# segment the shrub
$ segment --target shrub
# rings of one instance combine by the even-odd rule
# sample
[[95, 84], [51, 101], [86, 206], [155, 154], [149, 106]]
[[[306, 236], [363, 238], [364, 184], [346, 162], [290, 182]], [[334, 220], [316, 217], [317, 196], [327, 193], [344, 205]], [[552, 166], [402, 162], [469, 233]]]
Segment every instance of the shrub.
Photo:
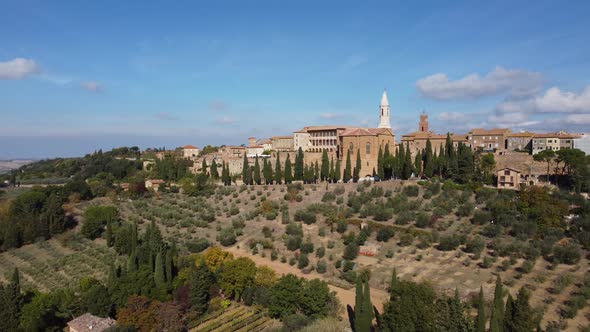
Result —
[[467, 240], [465, 248], [465, 252], [477, 254], [481, 253], [485, 246], [485, 242], [478, 236], [473, 237], [475, 238], [471, 238]]
[[525, 260], [521, 266], [519, 270], [520, 270], [520, 272], [527, 274], [531, 272], [533, 270], [534, 266], [534, 261], [529, 260]]
[[309, 261], [308, 257], [306, 253], [302, 253], [299, 257], [298, 262], [298, 268], [301, 269], [302, 269], [308, 266], [309, 265]]
[[210, 245], [209, 241], [205, 238], [197, 238], [199, 239], [187, 241], [185, 245], [186, 245], [188, 251], [192, 253], [197, 253], [201, 252], [209, 247]]
[[486, 226], [485, 226], [482, 231], [482, 235], [483, 235], [490, 238], [494, 238], [500, 234], [502, 230], [501, 226], [497, 224], [490, 224]]
[[323, 196], [321, 201], [324, 202], [331, 202], [336, 200], [336, 194], [335, 194], [332, 192], [325, 192]]
[[449, 251], [454, 250], [460, 245], [460, 241], [458, 237], [454, 235], [449, 235], [447, 236], [441, 236], [437, 249], [441, 250], [442, 251]]
[[390, 220], [393, 216], [393, 210], [384, 206], [385, 205], [378, 205], [373, 208], [372, 214], [373, 213], [374, 220], [379, 221], [385, 221]]
[[319, 260], [317, 264], [316, 269], [317, 272], [323, 274], [321, 273], [325, 273], [327, 270], [327, 265], [325, 261], [323, 260]]
[[410, 185], [405, 187], [404, 187], [402, 192], [407, 196], [410, 197], [417, 197], [419, 193], [419, 187], [415, 185]]
[[492, 214], [488, 211], [482, 210], [478, 210], [474, 212], [473, 220], [474, 224], [480, 225], [484, 225], [489, 223], [492, 219]]
[[286, 245], [288, 250], [294, 251], [300, 248], [302, 241], [302, 237], [297, 235], [295, 236], [290, 236], [287, 238], [287, 242]]
[[384, 242], [386, 242], [395, 235], [395, 233], [393, 229], [389, 227], [383, 227], [378, 230], [377, 235], [376, 237], [377, 241]]
[[316, 252], [316, 256], [319, 258], [320, 258], [324, 257], [325, 253], [325, 249], [322, 245], [322, 247], [317, 248]]
[[461, 217], [465, 217], [469, 216], [473, 213], [474, 207], [474, 205], [470, 203], [465, 203], [461, 205], [460, 205], [456, 213], [457, 216]]
[[417, 216], [415, 225], [419, 228], [425, 228], [431, 225], [431, 217], [427, 214], [423, 212], [419, 212]]
[[558, 245], [553, 246], [553, 262], [571, 265], [576, 264], [580, 261], [581, 257], [581, 253], [579, 247], [574, 244]]
[[400, 240], [398, 244], [401, 246], [408, 246], [412, 244], [414, 240], [414, 238], [412, 234], [408, 233], [405, 233], [400, 236]]
[[359, 253], [359, 247], [358, 245], [354, 240], [347, 245], [346, 246], [343, 253], [343, 258], [347, 260], [352, 260], [356, 259]]
[[226, 246], [230, 246], [236, 243], [237, 241], [235, 232], [233, 228], [229, 227], [222, 230], [218, 235], [217, 239], [220, 243], [221, 245]]
[[493, 261], [490, 256], [485, 256], [481, 264], [481, 267], [486, 269], [491, 267], [493, 263]]
[[348, 223], [347, 222], [343, 220], [339, 220], [337, 223], [337, 225], [336, 229], [338, 233], [342, 234], [346, 232], [348, 225]]
[[317, 221], [316, 214], [308, 210], [299, 210], [295, 213], [294, 217], [294, 221], [302, 221], [306, 224], [312, 224], [316, 222]]
[[309, 254], [309, 253], [313, 253], [314, 249], [314, 244], [308, 240], [306, 242], [302, 243], [300, 248], [302, 253]]
[[400, 213], [396, 219], [395, 223], [401, 225], [406, 225], [410, 223], [410, 222], [414, 220], [415, 216], [412, 212], [405, 210]]
[[344, 186], [338, 186], [333, 190], [335, 191], [333, 191], [335, 195], [339, 196], [345, 193], [345, 189]]

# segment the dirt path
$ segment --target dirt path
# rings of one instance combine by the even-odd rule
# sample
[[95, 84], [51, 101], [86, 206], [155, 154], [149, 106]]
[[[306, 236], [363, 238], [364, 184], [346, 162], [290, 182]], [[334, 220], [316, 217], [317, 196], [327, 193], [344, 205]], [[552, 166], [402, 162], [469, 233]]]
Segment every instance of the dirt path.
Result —
[[[265, 265], [271, 268], [280, 275], [291, 274], [308, 279], [318, 279], [328, 281], [325, 277], [318, 273], [314, 272], [306, 274], [294, 266], [289, 265], [251, 254], [249, 251], [238, 249], [235, 246], [233, 247], [223, 249], [230, 252], [237, 257], [247, 257], [253, 260], [258, 265]], [[350, 305], [354, 308], [355, 298], [355, 289], [345, 289], [329, 284], [329, 288], [336, 293], [337, 296], [342, 305], [346, 308], [346, 305]], [[389, 298], [389, 294], [383, 290], [371, 288], [371, 302], [381, 313], [383, 309], [383, 305]], [[345, 319], [347, 319], [346, 309], [339, 314]]]

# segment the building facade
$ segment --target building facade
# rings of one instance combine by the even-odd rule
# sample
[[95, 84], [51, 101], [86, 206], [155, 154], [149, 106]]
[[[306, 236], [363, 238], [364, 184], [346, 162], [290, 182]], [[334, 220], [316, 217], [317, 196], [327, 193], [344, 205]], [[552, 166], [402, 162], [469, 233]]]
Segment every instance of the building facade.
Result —
[[198, 156], [200, 152], [200, 150], [198, 147], [191, 145], [186, 145], [182, 147], [182, 154], [184, 158], [194, 158]]
[[376, 173], [378, 168], [378, 154], [380, 148], [384, 150], [386, 145], [390, 145], [390, 151], [394, 153], [392, 147], [395, 146], [395, 137], [392, 130], [388, 128], [352, 128], [343, 132], [339, 137], [339, 157], [342, 161], [343, 172], [348, 154], [350, 154], [352, 168], [356, 167], [357, 157], [360, 151], [361, 167], [359, 174], [361, 177], [370, 176]]
[[511, 133], [507, 135], [506, 142], [506, 149], [513, 151], [527, 151], [530, 153], [532, 150], [532, 140], [535, 134], [530, 132], [522, 132], [518, 133]]
[[587, 155], [590, 155], [590, 134], [580, 134], [579, 136], [573, 139], [573, 147], [582, 151]]
[[549, 150], [558, 151], [562, 149], [569, 148], [574, 148], [574, 143], [578, 136], [562, 133], [548, 133], [546, 134], [537, 134], [533, 136], [532, 143], [532, 154], [534, 155], [544, 150]]
[[271, 139], [272, 150], [275, 151], [293, 151], [294, 149], [294, 140], [293, 136], [273, 136]]
[[[401, 144], [403, 144], [404, 148], [409, 148], [412, 158], [413, 158], [419, 153], [426, 149], [427, 142], [430, 141], [432, 147], [433, 153], [438, 153], [441, 148], [445, 146], [447, 137], [447, 135], [439, 134], [429, 131], [428, 115], [423, 112], [420, 116], [419, 126], [419, 130], [402, 136], [401, 139]], [[451, 134], [450, 136], [455, 148], [461, 143], [469, 145], [466, 135], [459, 135]]]
[[506, 149], [506, 141], [507, 137], [511, 134], [511, 130], [506, 128], [485, 129], [477, 128], [472, 130], [467, 134], [467, 138], [472, 148], [475, 149], [481, 148], [485, 151], [501, 151]]
[[520, 189], [520, 185], [521, 173], [520, 171], [512, 168], [504, 168], [497, 171], [497, 188], [502, 189], [511, 189], [516, 190]]

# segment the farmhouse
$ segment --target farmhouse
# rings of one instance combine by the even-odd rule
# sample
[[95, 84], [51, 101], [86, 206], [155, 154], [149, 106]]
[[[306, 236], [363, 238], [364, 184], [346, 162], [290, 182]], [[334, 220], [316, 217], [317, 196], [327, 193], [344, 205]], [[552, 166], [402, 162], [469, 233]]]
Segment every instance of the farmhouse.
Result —
[[111, 327], [116, 325], [116, 321], [111, 318], [103, 318], [87, 313], [83, 315], [78, 317], [67, 323], [67, 331], [72, 332], [101, 332], [106, 330]]

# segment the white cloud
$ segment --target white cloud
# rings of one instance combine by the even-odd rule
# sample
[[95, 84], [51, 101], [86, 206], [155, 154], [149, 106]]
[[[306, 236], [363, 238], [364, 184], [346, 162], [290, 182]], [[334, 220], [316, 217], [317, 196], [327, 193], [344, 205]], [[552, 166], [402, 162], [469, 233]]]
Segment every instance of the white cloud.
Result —
[[93, 92], [98, 92], [102, 91], [102, 86], [99, 82], [93, 81], [86, 81], [81, 83], [81, 86], [88, 91]]
[[590, 125], [590, 114], [570, 114], [565, 117], [564, 121], [566, 124], [575, 125]]
[[506, 69], [501, 67], [497, 67], [483, 77], [476, 73], [467, 76], [457, 80], [450, 80], [446, 74], [442, 73], [438, 73], [421, 79], [416, 82], [416, 86], [423, 96], [430, 98], [441, 100], [460, 99], [471, 99], [486, 96], [496, 95], [502, 93], [508, 93], [513, 96], [525, 96], [537, 93], [542, 84], [542, 74], [516, 69]]
[[335, 119], [344, 117], [344, 115], [342, 114], [335, 113], [331, 112], [328, 112], [320, 114], [320, 117], [323, 119]]
[[578, 94], [571, 92], [562, 92], [558, 87], [553, 87], [547, 90], [544, 95], [535, 99], [535, 109], [541, 112], [570, 113], [583, 113], [590, 112], [590, 86], [588, 86]]
[[456, 112], [441, 112], [438, 116], [437, 118], [442, 121], [449, 122], [465, 121], [468, 120], [468, 115], [464, 113]]
[[232, 118], [228, 116], [224, 116], [222, 117], [216, 121], [219, 124], [225, 125], [232, 124], [236, 121]]
[[35, 61], [31, 59], [20, 58], [16, 58], [9, 61], [4, 62], [0, 62], [0, 80], [17, 80], [22, 79], [32, 74], [39, 72], [40, 68]]

